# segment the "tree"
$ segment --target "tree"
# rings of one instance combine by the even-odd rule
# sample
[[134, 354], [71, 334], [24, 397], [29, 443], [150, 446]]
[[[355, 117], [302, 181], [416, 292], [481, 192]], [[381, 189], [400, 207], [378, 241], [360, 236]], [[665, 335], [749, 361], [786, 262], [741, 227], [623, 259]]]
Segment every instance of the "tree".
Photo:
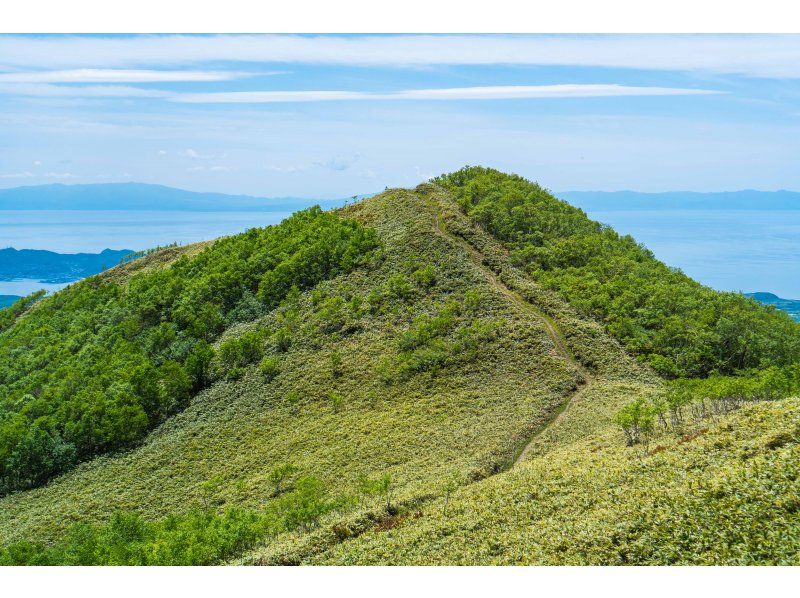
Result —
[[625, 434], [628, 446], [632, 446], [644, 440], [647, 441], [653, 429], [653, 411], [644, 398], [640, 398], [624, 406], [618, 413], [615, 418], [616, 422], [620, 425]]
[[306, 476], [298, 479], [295, 484], [295, 488], [291, 493], [285, 494], [281, 500], [280, 507], [286, 529], [291, 530], [298, 528], [307, 529], [311, 527], [316, 523], [320, 516], [335, 506], [334, 502], [328, 499], [328, 494], [323, 484], [318, 478], [311, 476]]
[[274, 356], [267, 356], [262, 359], [259, 366], [259, 370], [265, 381], [270, 382], [277, 376], [280, 371], [280, 360]]
[[284, 484], [289, 483], [292, 478], [300, 469], [293, 464], [288, 462], [276, 466], [269, 474], [268, 479], [274, 487], [273, 495], [276, 496], [282, 493], [285, 489]]
[[334, 412], [337, 413], [339, 412], [344, 402], [344, 397], [340, 393], [336, 392], [331, 392], [328, 396], [329, 400], [331, 403]]
[[330, 354], [331, 373], [334, 378], [338, 378], [342, 376], [343, 372], [342, 366], [343, 364], [343, 360], [342, 355], [337, 351], [335, 351]]
[[393, 491], [391, 474], [386, 473], [375, 478], [371, 478], [364, 474], [360, 475], [358, 479], [358, 488], [363, 497], [378, 497], [385, 501], [385, 507], [388, 513], [393, 514], [394, 509], [391, 503], [392, 489]]
[[442, 488], [445, 498], [444, 508], [443, 510], [445, 517], [447, 515], [450, 497], [458, 488], [462, 484], [462, 479], [460, 473], [456, 471], [453, 471], [446, 477]]

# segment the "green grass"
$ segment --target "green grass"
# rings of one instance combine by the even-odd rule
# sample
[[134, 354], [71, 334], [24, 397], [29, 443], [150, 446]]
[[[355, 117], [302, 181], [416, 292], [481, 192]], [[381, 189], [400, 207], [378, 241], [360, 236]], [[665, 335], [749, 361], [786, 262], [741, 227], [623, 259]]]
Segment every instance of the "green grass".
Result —
[[319, 554], [307, 554], [299, 561], [308, 564], [362, 565], [391, 563], [400, 565], [509, 564], [564, 565], [698, 564], [703, 565], [800, 564], [800, 400], [791, 399], [754, 405], [683, 438], [663, 438], [651, 455], [643, 456], [639, 448], [625, 448], [618, 433], [611, 431], [563, 446], [507, 472], [456, 491], [445, 514], [443, 499], [432, 501], [390, 529], [374, 529]]

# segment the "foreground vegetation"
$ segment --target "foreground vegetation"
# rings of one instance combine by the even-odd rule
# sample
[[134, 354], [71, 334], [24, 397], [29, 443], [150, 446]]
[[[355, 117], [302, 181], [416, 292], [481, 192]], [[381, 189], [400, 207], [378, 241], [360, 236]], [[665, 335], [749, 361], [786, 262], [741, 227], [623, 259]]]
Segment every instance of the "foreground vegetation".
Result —
[[309, 564], [362, 565], [390, 563], [399, 565], [490, 564], [587, 565], [703, 565], [800, 564], [800, 401], [795, 399], [752, 405], [683, 437], [665, 436], [648, 456], [624, 446], [616, 432], [609, 431], [562, 447], [506, 473], [460, 489], [450, 497], [446, 512], [444, 496], [407, 516], [390, 529], [377, 528], [317, 554], [309, 554], [296, 561]]

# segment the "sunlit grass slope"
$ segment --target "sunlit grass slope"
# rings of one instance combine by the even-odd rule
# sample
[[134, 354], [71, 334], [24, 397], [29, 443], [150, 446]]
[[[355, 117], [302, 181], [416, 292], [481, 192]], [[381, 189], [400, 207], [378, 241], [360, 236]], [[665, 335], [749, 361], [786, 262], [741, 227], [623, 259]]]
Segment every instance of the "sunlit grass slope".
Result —
[[616, 429], [562, 446], [504, 473], [456, 491], [446, 506], [441, 498], [391, 529], [371, 531], [305, 561], [317, 564], [548, 564], [552, 565], [709, 564], [800, 564], [800, 399], [751, 405], [689, 435], [661, 438], [652, 453], [644, 456], [639, 448], [625, 448]]

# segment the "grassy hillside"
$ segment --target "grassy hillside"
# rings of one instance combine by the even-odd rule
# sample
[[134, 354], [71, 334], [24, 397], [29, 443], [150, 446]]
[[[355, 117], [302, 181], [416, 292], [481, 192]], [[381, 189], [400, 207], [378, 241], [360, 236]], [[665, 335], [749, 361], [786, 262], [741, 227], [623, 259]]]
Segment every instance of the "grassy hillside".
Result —
[[[664, 562], [673, 557], [632, 547], [654, 538], [668, 549], [665, 529], [683, 533], [692, 523], [692, 510], [714, 496], [680, 485], [682, 470], [689, 477], [731, 469], [725, 483], [736, 493], [749, 482], [734, 456], [752, 446], [770, 493], [782, 504], [775, 529], [786, 535], [798, 531], [791, 502], [798, 403], [790, 400], [727, 416], [687, 421], [681, 435], [664, 431], [647, 446], [627, 447], [614, 418], [625, 404], [662, 397], [665, 384], [643, 360], [630, 355], [605, 321], [565, 301], [562, 289], [546, 289], [511, 249], [444, 186], [429, 184], [410, 190], [393, 190], [337, 211], [326, 224], [332, 231], [358, 231], [359, 238], [374, 238], [363, 259], [294, 290], [286, 284], [274, 303], [262, 299], [278, 285], [265, 286], [260, 303], [248, 299], [208, 342], [208, 382], [150, 432], [120, 450], [94, 457], [41, 486], [0, 497], [0, 556], [0, 563], [84, 564], [321, 563]], [[138, 280], [160, 280], [191, 270], [189, 264], [237, 263], [255, 237], [296, 233], [279, 227], [227, 239], [224, 243], [157, 253], [104, 274], [100, 286], [127, 289]], [[753, 552], [751, 561], [787, 561], [794, 545], [779, 538]], [[60, 300], [58, 294], [14, 315], [9, 330], [45, 314]], [[662, 524], [661, 487], [674, 488], [666, 495], [685, 502], [682, 519]], [[722, 533], [729, 521], [709, 507], [696, 519], [710, 535]], [[735, 562], [741, 555], [712, 542], [707, 551], [720, 562]], [[770, 512], [751, 491], [743, 505], [766, 521]], [[634, 527], [636, 503], [649, 508], [648, 523]], [[610, 525], [620, 533], [621, 551], [608, 546]], [[734, 527], [738, 539], [761, 541], [755, 531]], [[711, 559], [702, 552], [687, 552], [687, 563]], [[295, 254], [284, 250], [268, 257], [281, 263]]]
[[555, 449], [547, 457], [534, 459], [507, 473], [455, 491], [447, 506], [441, 498], [389, 529], [376, 530], [337, 545], [322, 554], [307, 556], [302, 562], [317, 564], [378, 564], [388, 562], [407, 565], [460, 564], [530, 564], [547, 565], [800, 564], [800, 401], [796, 399], [751, 406], [684, 437], [664, 437], [649, 456], [623, 446], [613, 431]]

